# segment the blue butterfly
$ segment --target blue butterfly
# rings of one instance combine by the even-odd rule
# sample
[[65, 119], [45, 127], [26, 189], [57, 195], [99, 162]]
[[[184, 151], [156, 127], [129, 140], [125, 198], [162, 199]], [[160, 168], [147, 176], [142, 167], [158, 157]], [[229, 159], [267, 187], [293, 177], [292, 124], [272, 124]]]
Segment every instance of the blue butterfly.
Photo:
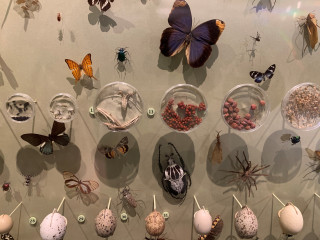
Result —
[[186, 47], [186, 55], [188, 64], [192, 67], [195, 68], [201, 67], [208, 59], [212, 51], [211, 45], [215, 44], [218, 40], [225, 27], [225, 23], [221, 20], [214, 19], [203, 23], [196, 27], [195, 29], [191, 30], [192, 24], [192, 17], [190, 8], [188, 4], [185, 0], [176, 0], [173, 5], [171, 12], [169, 15], [168, 22], [171, 27], [165, 29], [162, 34], [160, 48], [162, 54], [168, 57], [176, 55], [179, 52]]
[[21, 135], [21, 138], [29, 143], [34, 146], [36, 146], [40, 145], [40, 152], [43, 154], [48, 155], [53, 153], [53, 146], [52, 142], [54, 142], [60, 145], [65, 146], [70, 142], [70, 139], [68, 135], [64, 133], [65, 129], [65, 124], [63, 123], [58, 122], [54, 121], [51, 132], [52, 133], [47, 136], [32, 133], [28, 134], [25, 134]]
[[276, 69], [276, 65], [274, 64], [272, 65], [267, 69], [265, 73], [263, 73], [256, 71], [252, 71], [250, 72], [250, 76], [254, 79], [256, 83], [261, 83], [263, 79], [264, 82], [265, 80], [265, 78], [271, 79], [273, 77], [275, 69]]

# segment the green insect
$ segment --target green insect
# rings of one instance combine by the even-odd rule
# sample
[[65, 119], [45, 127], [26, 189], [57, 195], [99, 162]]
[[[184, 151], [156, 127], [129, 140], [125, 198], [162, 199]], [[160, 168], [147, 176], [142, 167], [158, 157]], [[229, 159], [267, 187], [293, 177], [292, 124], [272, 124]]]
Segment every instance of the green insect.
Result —
[[126, 49], [128, 48], [117, 48], [116, 50], [116, 54], [117, 62], [120, 63], [125, 63], [129, 61], [128, 57], [126, 57], [130, 55], [128, 51]]

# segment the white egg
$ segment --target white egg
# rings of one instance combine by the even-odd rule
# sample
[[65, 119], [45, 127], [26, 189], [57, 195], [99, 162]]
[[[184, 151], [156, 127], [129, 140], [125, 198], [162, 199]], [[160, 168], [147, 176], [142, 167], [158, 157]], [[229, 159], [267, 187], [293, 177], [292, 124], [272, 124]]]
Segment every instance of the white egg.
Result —
[[0, 215], [0, 234], [2, 234], [9, 233], [13, 226], [13, 222], [11, 217], [9, 215], [3, 214], [5, 215]]
[[235, 214], [235, 219], [234, 223], [235, 227], [237, 233], [240, 238], [248, 239], [252, 238], [257, 235], [258, 227], [258, 222], [257, 218], [253, 212], [249, 207], [245, 206]]
[[194, 227], [197, 233], [201, 235], [204, 235], [210, 232], [212, 224], [212, 218], [208, 210], [202, 209], [195, 212], [194, 217]]
[[56, 212], [52, 213], [51, 213], [45, 217], [40, 225], [40, 234], [42, 239], [45, 240], [61, 240], [63, 239], [66, 232], [67, 224], [67, 219], [62, 215]]
[[303, 226], [303, 217], [299, 209], [291, 203], [287, 203], [285, 207], [281, 209], [278, 213], [281, 228], [284, 234], [291, 235], [295, 235], [299, 233], [302, 230]]
[[95, 220], [95, 228], [98, 235], [98, 236], [106, 238], [113, 235], [115, 230], [117, 226], [117, 220], [115, 216], [113, 215], [112, 211], [108, 209], [103, 209], [105, 210], [100, 211]]

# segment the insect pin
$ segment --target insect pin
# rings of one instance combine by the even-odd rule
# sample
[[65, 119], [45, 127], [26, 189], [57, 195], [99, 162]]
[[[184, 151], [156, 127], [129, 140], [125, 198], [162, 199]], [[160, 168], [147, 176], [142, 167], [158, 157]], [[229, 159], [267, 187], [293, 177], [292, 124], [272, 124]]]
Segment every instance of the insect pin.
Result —
[[133, 194], [132, 194], [129, 186], [126, 186], [124, 189], [119, 192], [119, 197], [121, 201], [121, 202], [125, 201], [127, 205], [131, 206], [132, 208], [136, 208], [138, 204], [137, 203], [137, 202], [134, 197]]
[[272, 64], [264, 73], [256, 71], [250, 71], [250, 77], [253, 78], [256, 83], [261, 83], [261, 82], [266, 80], [267, 79], [265, 78], [270, 79], [273, 77], [275, 69], [276, 69], [276, 65], [274, 64]]
[[290, 138], [292, 145], [294, 145], [300, 142], [301, 139], [300, 136], [293, 136]]
[[62, 18], [61, 13], [57, 13], [57, 21], [60, 22]]
[[10, 190], [10, 183], [8, 182], [4, 182], [2, 186], [3, 191], [7, 191], [6, 192]]
[[256, 37], [251, 36], [249, 36], [255, 40], [253, 41], [260, 42], [261, 38], [260, 34], [258, 33], [260, 32], [257, 32]]

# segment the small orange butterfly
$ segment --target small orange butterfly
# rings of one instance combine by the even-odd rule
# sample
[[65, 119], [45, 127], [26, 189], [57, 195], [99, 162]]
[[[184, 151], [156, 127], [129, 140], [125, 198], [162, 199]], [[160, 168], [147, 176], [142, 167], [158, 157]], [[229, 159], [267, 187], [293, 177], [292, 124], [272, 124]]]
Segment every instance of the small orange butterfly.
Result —
[[91, 180], [87, 180], [83, 181], [78, 179], [73, 173], [66, 171], [65, 172], [64, 170], [63, 175], [65, 181], [65, 185], [69, 188], [76, 188], [76, 190], [80, 190], [82, 194], [88, 194], [99, 187], [99, 184], [95, 181]]
[[81, 71], [83, 70], [86, 75], [91, 78], [93, 78], [97, 80], [93, 75], [93, 71], [91, 66], [92, 64], [91, 58], [91, 54], [89, 52], [84, 58], [81, 65], [69, 59], [65, 59], [65, 61], [67, 64], [70, 70], [72, 70], [72, 73], [76, 81], [76, 83], [80, 80], [81, 76]]

